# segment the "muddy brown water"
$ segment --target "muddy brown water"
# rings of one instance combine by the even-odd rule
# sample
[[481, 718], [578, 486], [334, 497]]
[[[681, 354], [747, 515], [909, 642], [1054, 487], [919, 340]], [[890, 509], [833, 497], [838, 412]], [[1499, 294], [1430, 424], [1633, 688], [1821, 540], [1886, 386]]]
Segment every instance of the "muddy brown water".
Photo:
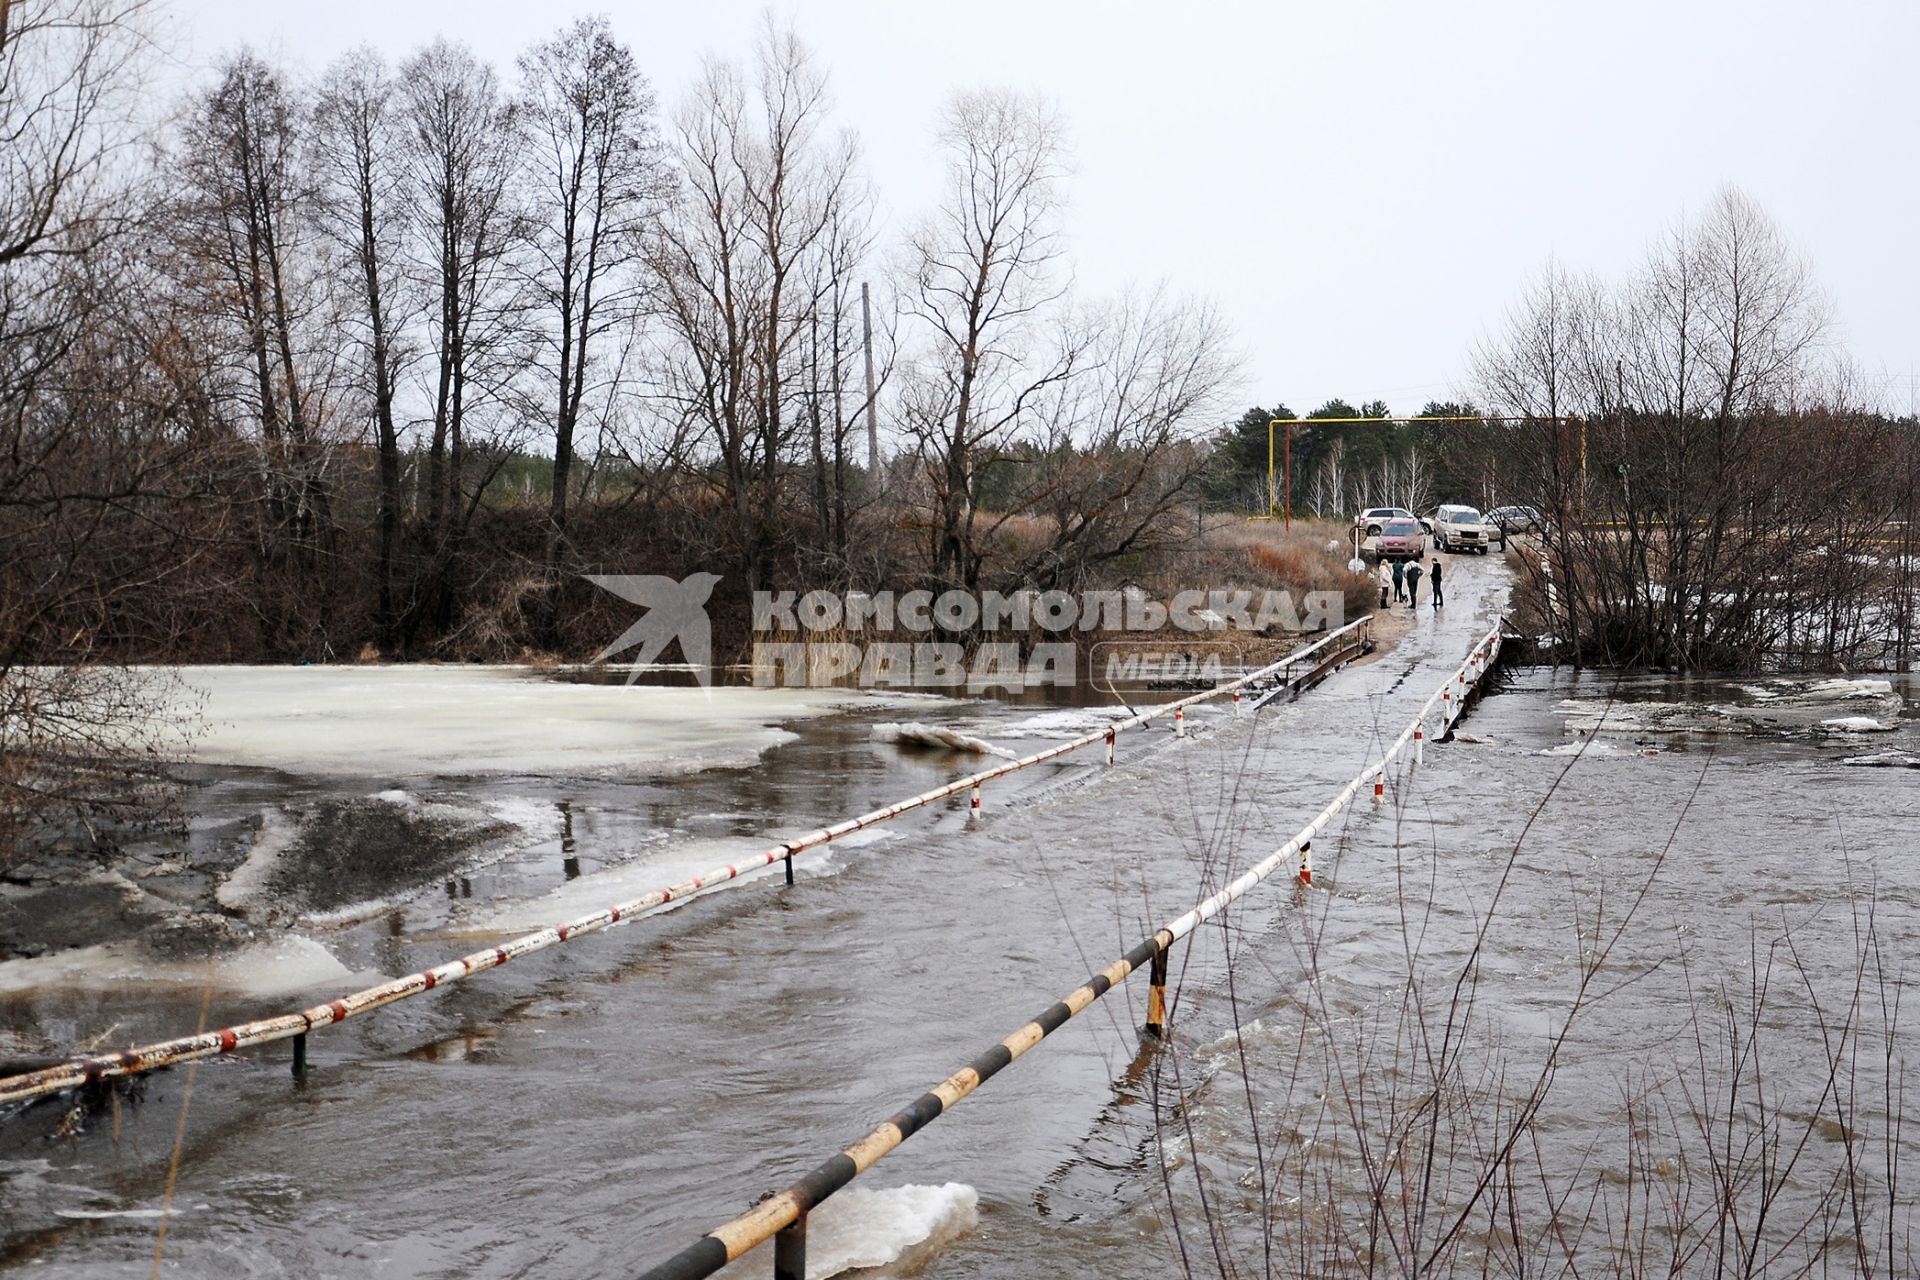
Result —
[[[48, 1278], [148, 1274], [177, 1130], [182, 1136], [162, 1269], [189, 1276], [633, 1276], [859, 1136], [1292, 832], [1389, 739], [1494, 616], [1508, 586], [1497, 565], [1460, 561], [1442, 614], [1425, 610], [1395, 649], [1257, 717], [1197, 716], [1194, 739], [1122, 738], [1120, 767], [1106, 771], [1095, 748], [989, 789], [985, 821], [969, 830], [962, 798], [806, 860], [796, 887], [765, 876], [315, 1035], [308, 1079], [290, 1079], [284, 1044], [200, 1067], [157, 1074], [64, 1136], [56, 1105], [0, 1115], [0, 1268]], [[1692, 990], [1751, 983], [1760, 947], [1791, 935], [1806, 982], [1844, 985], [1853, 965], [1855, 909], [1872, 890], [1877, 934], [1895, 958], [1920, 947], [1920, 771], [1842, 763], [1871, 753], [1920, 753], [1911, 680], [1895, 681], [1891, 732], [1849, 735], [1820, 728], [1818, 708], [1749, 732], [1689, 732], [1679, 706], [1756, 706], [1755, 682], [1677, 681], [1521, 667], [1376, 810], [1362, 802], [1320, 846], [1313, 893], [1265, 884], [1179, 955], [1173, 1043], [1143, 1053], [1141, 980], [1106, 998], [858, 1181], [862, 1189], [961, 1184], [978, 1194], [978, 1217], [901, 1264], [930, 1277], [1164, 1276], [1178, 1270], [1263, 1272], [1271, 1222], [1330, 1195], [1311, 1151], [1329, 1082], [1297, 1064], [1309, 1023], [1356, 1047], [1391, 1025], [1408, 960], [1439, 989], [1470, 962], [1478, 923], [1503, 894], [1476, 961], [1475, 1063], [1499, 1054], [1517, 1080], [1538, 1065], [1576, 979], [1583, 919], [1612, 920], [1669, 848], [1608, 968], [1610, 990], [1569, 1036], [1539, 1122], [1554, 1166], [1615, 1137], [1634, 1081], [1688, 1060]], [[196, 796], [196, 841], [245, 845], [263, 808], [289, 814], [395, 786], [458, 811], [505, 794], [548, 815], [534, 837], [331, 927], [297, 926], [353, 972], [400, 973], [444, 960], [557, 891], [616, 900], [695, 849], [747, 847], [923, 789], [980, 762], [873, 741], [872, 723], [903, 718], [896, 707], [819, 718], [753, 766], [635, 784], [579, 778], [318, 780], [235, 769], [208, 771]], [[0, 999], [0, 1027], [17, 1042], [70, 1043], [117, 1024], [114, 1042], [192, 1030], [202, 994], [192, 983], [132, 981], [94, 990], [60, 983]], [[1023, 751], [1066, 729], [1027, 707], [970, 703], [914, 712]], [[1782, 999], [1769, 1064], [1790, 1075], [1817, 1059], [1818, 1029], [1806, 1006]], [[210, 1026], [342, 991], [333, 979], [285, 997], [216, 992]], [[1583, 739], [1568, 723], [1608, 703], [1661, 709]], [[1359, 1165], [1338, 1134], [1318, 1135], [1341, 1179]], [[1805, 1168], [1851, 1141], [1828, 1133]], [[1604, 1154], [1591, 1167], [1602, 1185], [1619, 1173]]]

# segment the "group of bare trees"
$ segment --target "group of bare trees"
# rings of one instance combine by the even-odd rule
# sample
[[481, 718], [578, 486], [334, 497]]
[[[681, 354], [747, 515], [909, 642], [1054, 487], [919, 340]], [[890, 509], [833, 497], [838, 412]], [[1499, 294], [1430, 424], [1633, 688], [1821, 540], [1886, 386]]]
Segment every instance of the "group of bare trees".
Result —
[[1826, 307], [1805, 266], [1753, 201], [1729, 189], [1699, 218], [1659, 239], [1636, 275], [1616, 287], [1550, 265], [1514, 311], [1503, 336], [1477, 353], [1476, 377], [1489, 408], [1526, 421], [1481, 433], [1486, 469], [1503, 492], [1533, 494], [1551, 518], [1543, 556], [1525, 560], [1541, 589], [1543, 625], [1584, 660], [1745, 669], [1766, 664], [1810, 668], [1903, 665], [1911, 658], [1915, 609], [1916, 431], [1860, 405], [1846, 367], [1829, 345]]
[[[679, 102], [662, 112], [635, 56], [604, 19], [583, 19], [530, 48], [505, 75], [456, 42], [437, 40], [393, 63], [371, 47], [350, 51], [311, 77], [247, 49], [227, 55], [162, 128], [128, 120], [127, 140], [153, 144], [109, 162], [107, 138], [45, 139], [46, 173], [12, 156], [9, 221], [47, 223], [33, 198], [56, 188], [89, 245], [62, 251], [66, 272], [106, 271], [146, 350], [115, 350], [131, 371], [166, 379], [180, 398], [166, 438], [194, 452], [200, 491], [170, 522], [194, 541], [199, 607], [174, 619], [189, 634], [218, 625], [229, 643], [197, 650], [221, 657], [469, 652], [515, 644], [567, 649], [582, 569], [726, 570], [740, 596], [783, 575], [878, 586], [1067, 576], [1151, 543], [1181, 496], [1235, 367], [1224, 324], [1210, 308], [1151, 290], [1101, 303], [1072, 295], [1060, 243], [1066, 164], [1062, 124], [1038, 97], [1003, 91], [960, 94], [937, 124], [950, 175], [943, 200], [897, 245], [880, 235], [855, 133], [835, 120], [826, 70], [796, 34], [768, 18], [745, 60], [709, 59]], [[90, 98], [142, 82], [139, 40], [108, 0], [63, 0], [118, 43], [111, 64], [51, 28], [15, 25], [5, 38], [10, 67], [78, 68], [49, 92]], [[1008, 519], [1046, 530], [1042, 548], [998, 536]], [[146, 657], [179, 649], [126, 643]]]

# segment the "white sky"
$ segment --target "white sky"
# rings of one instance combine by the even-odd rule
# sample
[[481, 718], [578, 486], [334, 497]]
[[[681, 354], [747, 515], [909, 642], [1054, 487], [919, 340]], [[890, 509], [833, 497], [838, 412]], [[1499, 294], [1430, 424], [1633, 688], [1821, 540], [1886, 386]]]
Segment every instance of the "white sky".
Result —
[[[1248, 355], [1246, 399], [1309, 411], [1328, 397], [1383, 398], [1398, 412], [1459, 390], [1468, 352], [1549, 254], [1575, 269], [1624, 272], [1655, 234], [1730, 182], [1754, 195], [1807, 257], [1833, 300], [1838, 338], [1891, 409], [1911, 410], [1920, 373], [1920, 90], [1920, 5], [1910, 0], [1633, 0], [1577, 6], [1552, 0], [1231, 4], [994, 0], [935, 4], [813, 1], [776, 7], [830, 65], [841, 118], [860, 132], [885, 215], [899, 227], [937, 196], [938, 162], [928, 142], [934, 111], [952, 89], [994, 83], [1041, 90], [1057, 101], [1070, 121], [1076, 160], [1069, 215], [1078, 284], [1091, 294], [1158, 280], [1219, 301]], [[676, 98], [704, 54], [744, 55], [763, 5], [759, 0], [617, 0], [559, 5], [445, 0], [172, 0], [173, 47], [191, 70], [243, 40], [314, 72], [345, 47], [367, 41], [397, 56], [437, 32], [463, 39], [506, 72], [520, 48], [582, 12], [606, 11], [667, 103]]]

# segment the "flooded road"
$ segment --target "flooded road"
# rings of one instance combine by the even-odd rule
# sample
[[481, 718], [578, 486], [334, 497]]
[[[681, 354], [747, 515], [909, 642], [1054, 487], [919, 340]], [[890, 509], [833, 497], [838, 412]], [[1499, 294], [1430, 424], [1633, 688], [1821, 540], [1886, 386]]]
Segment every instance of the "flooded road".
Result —
[[[1523, 666], [1419, 767], [1395, 773], [1386, 806], [1357, 806], [1316, 850], [1316, 890], [1265, 884], [1176, 954], [1173, 1040], [1143, 1054], [1141, 979], [1113, 993], [862, 1178], [817, 1226], [814, 1252], [940, 1278], [1325, 1272], [1360, 1255], [1328, 1206], [1400, 1195], [1415, 1162], [1435, 1204], [1462, 1201], [1476, 1160], [1524, 1105], [1537, 1167], [1624, 1198], [1689, 1184], [1672, 1169], [1689, 1147], [1636, 1106], [1678, 1093], [1714, 1047], [1695, 1011], [1735, 1011], [1772, 963], [1778, 992], [1762, 1012], [1768, 1115], [1823, 1117], [1821, 1018], [1850, 1006], [1865, 904], [1890, 963], [1920, 945], [1920, 793], [1914, 688], [1611, 679]], [[1115, 770], [1092, 749], [989, 788], [984, 822], [970, 830], [963, 797], [804, 857], [798, 885], [765, 875], [313, 1036], [309, 1078], [292, 1081], [283, 1045], [151, 1076], [115, 1108], [58, 1137], [55, 1106], [0, 1121], [0, 1268], [51, 1277], [149, 1274], [177, 1133], [181, 1135], [163, 1270], [187, 1276], [519, 1276], [636, 1274], [856, 1138], [1293, 832], [1389, 740], [1503, 606], [1508, 583], [1497, 563], [1455, 559], [1444, 612], [1423, 607], [1394, 649], [1259, 717], [1195, 716], [1195, 738], [1123, 737]], [[224, 900], [283, 955], [216, 984], [207, 1025], [280, 1010], [469, 951], [468, 941], [547, 924], [979, 767], [980, 757], [908, 750], [872, 732], [903, 707], [852, 705], [797, 723], [755, 763], [639, 780], [545, 773], [469, 778], [207, 770], [194, 839], [260, 874]], [[108, 957], [89, 972], [0, 968], [0, 1027], [19, 1044], [141, 1040], [195, 1028], [208, 967], [190, 954], [170, 966]], [[294, 908], [259, 849], [286, 853], [342, 799], [430, 813], [419, 832], [462, 835], [427, 891], [375, 902], [308, 876]], [[910, 714], [1023, 752], [1100, 723], [1098, 709], [919, 702]], [[1880, 1129], [1871, 1060], [1856, 1070], [1856, 1106], [1810, 1137], [1781, 1204]], [[1423, 1095], [1417, 1065], [1439, 1058], [1446, 1126], [1396, 1128], [1392, 1107]], [[1447, 1243], [1492, 1257], [1528, 1233], [1474, 1221]], [[1406, 1229], [1423, 1257], [1445, 1222]], [[1372, 1240], [1384, 1273], [1399, 1273], [1392, 1242]], [[1461, 1034], [1436, 1054], [1449, 1009]], [[771, 1272], [763, 1251], [740, 1274]]]

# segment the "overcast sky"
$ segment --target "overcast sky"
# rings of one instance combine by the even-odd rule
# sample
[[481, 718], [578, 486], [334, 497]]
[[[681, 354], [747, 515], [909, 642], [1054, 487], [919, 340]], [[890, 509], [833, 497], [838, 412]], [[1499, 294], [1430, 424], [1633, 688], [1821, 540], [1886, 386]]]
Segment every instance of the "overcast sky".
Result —
[[[1383, 398], [1399, 412], [1462, 389], [1467, 353], [1550, 254], [1572, 268], [1620, 274], [1639, 260], [1650, 238], [1732, 182], [1756, 197], [1807, 257], [1832, 300], [1839, 339], [1891, 408], [1910, 410], [1920, 366], [1920, 94], [1920, 5], [1911, 0], [1565, 3], [1090, 3], [1031, 0], [871, 4], [814, 1], [778, 7], [830, 66], [840, 117], [858, 131], [890, 225], [901, 226], [937, 196], [939, 171], [928, 141], [936, 107], [955, 88], [995, 84], [1044, 91], [1069, 120], [1076, 158], [1068, 214], [1077, 282], [1089, 294], [1157, 280], [1219, 301], [1247, 353], [1246, 399], [1307, 411], [1330, 397]], [[507, 71], [519, 49], [580, 13], [607, 12], [666, 102], [675, 100], [705, 54], [743, 55], [764, 7], [758, 0], [613, 0], [576, 6], [442, 0], [171, 0], [173, 42], [188, 75], [244, 41], [314, 72], [345, 47], [368, 41], [396, 56], [438, 32], [462, 39]]]

